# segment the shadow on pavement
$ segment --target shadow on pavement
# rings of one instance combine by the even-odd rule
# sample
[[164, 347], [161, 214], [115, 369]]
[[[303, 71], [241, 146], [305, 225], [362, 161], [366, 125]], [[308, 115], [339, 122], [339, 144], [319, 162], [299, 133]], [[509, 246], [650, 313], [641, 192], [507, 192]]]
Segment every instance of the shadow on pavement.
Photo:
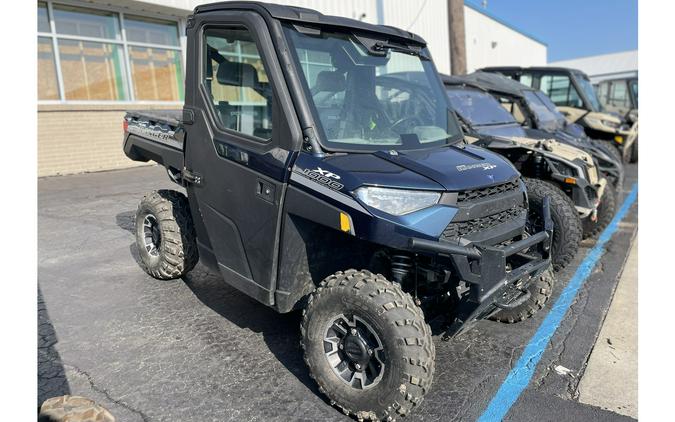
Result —
[[[312, 392], [326, 402], [325, 397], [320, 393], [316, 384], [309, 376], [309, 372], [302, 358], [303, 354], [300, 345], [300, 336], [299, 331], [301, 315], [299, 311], [286, 314], [281, 314], [247, 296], [224, 282], [219, 274], [211, 273], [204, 265], [198, 264], [196, 268], [183, 278], [186, 285], [202, 303], [240, 328], [244, 328], [262, 334], [265, 343], [279, 362]], [[135, 235], [135, 211], [126, 211], [116, 215], [116, 224], [121, 228]], [[130, 244], [129, 249], [131, 256], [140, 265], [140, 258], [136, 242]]]
[[47, 399], [58, 396], [70, 394], [70, 388], [60, 356], [55, 347], [58, 342], [54, 328], [49, 317], [45, 303], [39, 285], [38, 287], [38, 404], [38, 408]]
[[116, 215], [116, 224], [121, 228], [135, 235], [135, 219], [136, 211], [126, 211]]
[[277, 359], [300, 381], [311, 391], [323, 399], [315, 383], [311, 378], [303, 360], [299, 332], [301, 312], [293, 312], [286, 314], [280, 314], [268, 307], [259, 303], [225, 283], [219, 275], [210, 273], [205, 267], [199, 265], [189, 274], [182, 279], [201, 302], [240, 328], [244, 328], [262, 334], [265, 343]]

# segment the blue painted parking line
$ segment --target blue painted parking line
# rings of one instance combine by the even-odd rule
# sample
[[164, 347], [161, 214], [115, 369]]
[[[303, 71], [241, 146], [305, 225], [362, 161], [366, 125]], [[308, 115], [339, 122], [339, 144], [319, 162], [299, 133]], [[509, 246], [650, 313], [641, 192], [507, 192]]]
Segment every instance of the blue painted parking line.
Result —
[[531, 339], [525, 348], [521, 356], [504, 381], [484, 412], [478, 420], [484, 422], [501, 421], [529, 383], [540, 360], [551, 338], [560, 324], [574, 300], [578, 291], [583, 285], [604, 253], [606, 244], [617, 230], [620, 222], [626, 215], [637, 198], [638, 185], [634, 184], [631, 191], [611, 222], [600, 235], [596, 244], [588, 253]]

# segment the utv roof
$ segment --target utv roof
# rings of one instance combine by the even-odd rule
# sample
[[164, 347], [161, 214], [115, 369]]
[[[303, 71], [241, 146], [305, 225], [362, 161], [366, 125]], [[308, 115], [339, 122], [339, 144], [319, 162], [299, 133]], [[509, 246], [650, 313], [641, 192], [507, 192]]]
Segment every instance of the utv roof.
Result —
[[536, 90], [500, 74], [478, 71], [467, 75], [457, 76], [441, 75], [442, 82], [447, 86], [469, 86], [486, 91], [500, 93], [515, 97], [522, 97], [525, 91], [534, 91]]
[[486, 67], [478, 70], [486, 72], [517, 72], [522, 71], [545, 72], [578, 73], [588, 77], [584, 72], [578, 69], [572, 68], [563, 67], [547, 66], [533, 66], [529, 67], [509, 66], [493, 66], [491, 67]]
[[305, 25], [311, 25], [328, 26], [336, 28], [342, 28], [346, 27], [350, 29], [382, 34], [394, 37], [419, 44], [426, 45], [426, 41], [421, 37], [416, 34], [393, 27], [382, 25], [375, 25], [353, 19], [336, 16], [325, 15], [315, 10], [301, 7], [289, 6], [252, 1], [233, 1], [231, 2], [221, 2], [208, 4], [197, 6], [194, 10], [194, 14], [213, 11], [238, 9], [243, 10], [254, 10], [264, 15], [267, 15], [272, 18]]

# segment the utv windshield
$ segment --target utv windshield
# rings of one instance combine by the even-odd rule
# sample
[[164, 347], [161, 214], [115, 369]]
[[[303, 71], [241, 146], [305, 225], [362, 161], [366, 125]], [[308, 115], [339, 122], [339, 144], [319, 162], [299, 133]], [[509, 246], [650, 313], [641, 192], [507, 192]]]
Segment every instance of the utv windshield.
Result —
[[638, 80], [636, 79], [634, 80], [629, 81], [629, 85], [633, 95], [634, 104], [633, 105], [634, 108], [638, 108]]
[[597, 112], [602, 111], [602, 107], [598, 99], [597, 94], [595, 90], [590, 82], [586, 77], [582, 76], [577, 76], [576, 79], [578, 83], [591, 105], [593, 111]]
[[564, 128], [566, 121], [565, 117], [557, 109], [555, 105], [543, 92], [537, 91], [524, 91], [525, 101], [532, 112], [536, 120], [539, 127], [544, 130], [553, 131]]
[[446, 90], [452, 109], [465, 120], [473, 126], [495, 125], [517, 123], [514, 117], [506, 110], [500, 104], [493, 96], [488, 93], [479, 90], [468, 88], [453, 87]]
[[322, 145], [328, 149], [339, 150], [411, 150], [446, 145], [462, 139], [461, 131], [452, 116], [439, 79], [431, 61], [425, 57], [426, 49], [413, 49], [401, 44], [391, 44], [384, 40], [375, 40], [340, 32], [319, 31], [309, 34], [299, 32], [290, 26], [284, 30], [296, 54], [296, 65], [302, 70], [305, 91], [320, 127]]

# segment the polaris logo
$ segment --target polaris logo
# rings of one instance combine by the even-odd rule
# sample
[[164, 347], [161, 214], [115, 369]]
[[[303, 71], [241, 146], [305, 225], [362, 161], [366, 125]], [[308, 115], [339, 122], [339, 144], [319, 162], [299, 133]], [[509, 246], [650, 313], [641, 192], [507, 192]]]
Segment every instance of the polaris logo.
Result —
[[456, 166], [457, 171], [464, 171], [474, 169], [478, 169], [489, 170], [493, 169], [497, 167], [495, 164], [487, 163], [481, 163], [477, 164], [465, 164]]

